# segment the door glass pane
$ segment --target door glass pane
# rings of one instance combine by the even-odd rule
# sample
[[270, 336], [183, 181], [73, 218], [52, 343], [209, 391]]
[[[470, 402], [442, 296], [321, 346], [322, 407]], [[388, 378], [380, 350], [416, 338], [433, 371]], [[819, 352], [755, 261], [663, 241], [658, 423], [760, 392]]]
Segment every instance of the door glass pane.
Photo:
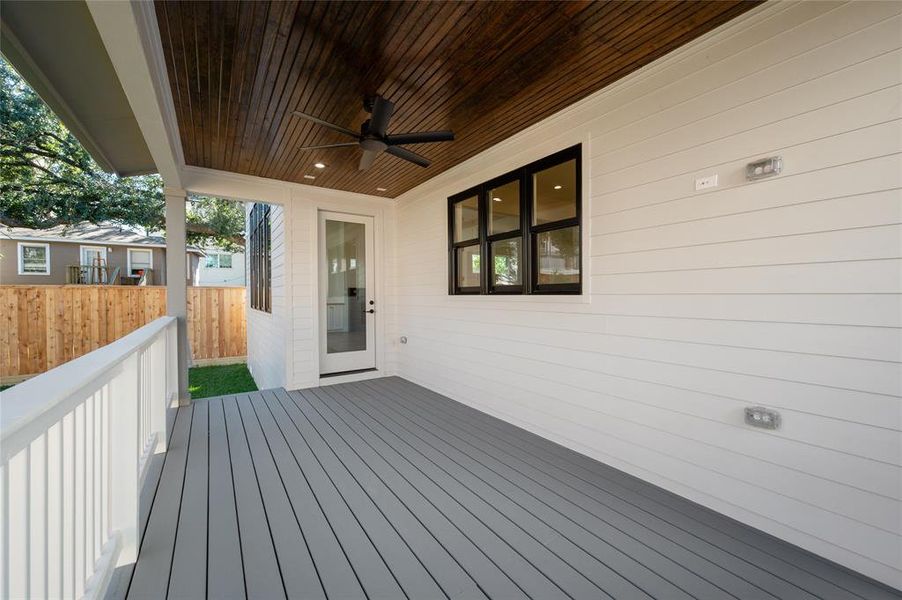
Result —
[[514, 181], [495, 188], [489, 189], [487, 195], [488, 199], [488, 208], [490, 213], [489, 230], [490, 235], [508, 232], [520, 229], [520, 186], [519, 181]]
[[498, 241], [492, 243], [492, 272], [493, 284], [497, 286], [516, 286], [521, 285], [520, 257], [521, 255], [521, 237]]
[[474, 239], [478, 238], [478, 198], [475, 196], [465, 199], [454, 204], [454, 241], [456, 242]]
[[82, 267], [83, 283], [92, 284], [98, 284], [104, 282], [105, 275], [103, 267], [105, 266], [105, 251], [101, 248], [88, 248], [86, 247], [81, 249], [82, 255], [81, 261]]
[[565, 284], [579, 283], [580, 271], [580, 243], [578, 226], [544, 232], [537, 234], [536, 247], [538, 262], [538, 284]]
[[326, 253], [328, 277], [327, 312], [327, 352], [331, 354], [367, 350], [366, 326], [367, 310], [365, 235], [365, 224], [356, 223], [326, 220]]
[[538, 172], [533, 175], [533, 225], [553, 222], [575, 217], [577, 204], [576, 185], [576, 160], [571, 160]]
[[478, 244], [457, 249], [457, 284], [459, 288], [476, 287], [480, 287], [480, 253]]

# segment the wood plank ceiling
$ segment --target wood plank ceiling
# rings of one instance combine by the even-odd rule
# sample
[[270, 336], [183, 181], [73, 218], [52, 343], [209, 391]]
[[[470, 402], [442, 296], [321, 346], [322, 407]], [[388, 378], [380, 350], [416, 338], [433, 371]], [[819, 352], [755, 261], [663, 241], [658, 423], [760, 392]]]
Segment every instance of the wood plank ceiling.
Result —
[[[375, 195], [396, 196], [560, 110], [749, 9], [757, 3], [736, 1], [660, 1], [650, 2], [185, 2], [157, 1], [156, 9], [186, 164]], [[366, 173], [358, 171], [359, 148], [297, 151], [302, 146], [350, 141], [340, 134], [290, 114], [297, 109], [356, 131], [367, 116], [362, 107], [363, 95], [379, 93], [397, 104], [389, 133], [451, 128], [456, 134], [455, 142], [409, 146], [433, 162], [425, 169], [383, 153]], [[315, 161], [327, 164], [324, 170], [313, 168]]]

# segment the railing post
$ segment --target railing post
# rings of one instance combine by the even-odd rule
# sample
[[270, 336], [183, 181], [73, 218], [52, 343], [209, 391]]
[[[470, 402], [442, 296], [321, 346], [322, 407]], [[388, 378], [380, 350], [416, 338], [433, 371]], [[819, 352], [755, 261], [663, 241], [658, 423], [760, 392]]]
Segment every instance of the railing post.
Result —
[[150, 400], [151, 422], [150, 432], [156, 435], [156, 447], [150, 451], [154, 453], [160, 453], [165, 451], [167, 447], [167, 422], [166, 418], [170, 395], [169, 368], [167, 353], [169, 346], [169, 327], [155, 339], [150, 348], [150, 367], [147, 376], [151, 377], [151, 396]]
[[117, 566], [136, 562], [139, 542], [139, 507], [138, 472], [143, 440], [140, 440], [139, 429], [138, 353], [134, 353], [123, 361], [120, 372], [110, 381], [110, 434], [112, 451], [110, 455], [110, 529], [119, 534], [119, 553]]

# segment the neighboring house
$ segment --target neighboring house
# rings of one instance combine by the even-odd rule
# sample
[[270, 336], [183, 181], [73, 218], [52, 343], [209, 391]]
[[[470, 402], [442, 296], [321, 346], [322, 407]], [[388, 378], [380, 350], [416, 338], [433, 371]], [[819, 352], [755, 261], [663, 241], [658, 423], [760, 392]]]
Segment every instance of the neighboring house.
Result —
[[195, 286], [226, 286], [243, 287], [246, 281], [245, 276], [245, 256], [243, 252], [229, 252], [214, 248], [204, 248], [205, 257], [200, 260]]
[[[0, 284], [101, 284], [107, 282], [126, 285], [166, 285], [165, 237], [148, 235], [113, 224], [96, 225], [84, 223], [73, 226], [60, 226], [43, 230], [24, 228], [0, 228]], [[204, 258], [204, 252], [197, 248], [187, 248], [187, 280], [189, 285], [196, 285], [200, 264]]]

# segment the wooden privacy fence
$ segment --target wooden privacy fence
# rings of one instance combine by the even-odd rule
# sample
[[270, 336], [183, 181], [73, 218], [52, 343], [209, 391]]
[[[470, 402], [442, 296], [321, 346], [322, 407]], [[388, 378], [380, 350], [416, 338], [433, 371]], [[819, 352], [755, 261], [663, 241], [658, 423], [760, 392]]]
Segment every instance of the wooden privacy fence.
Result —
[[[161, 286], [19, 285], [0, 285], [0, 378], [10, 378], [41, 373], [116, 340], [166, 313], [166, 288]], [[243, 357], [246, 351], [245, 289], [232, 287], [188, 287], [188, 332], [193, 358], [197, 360]]]

